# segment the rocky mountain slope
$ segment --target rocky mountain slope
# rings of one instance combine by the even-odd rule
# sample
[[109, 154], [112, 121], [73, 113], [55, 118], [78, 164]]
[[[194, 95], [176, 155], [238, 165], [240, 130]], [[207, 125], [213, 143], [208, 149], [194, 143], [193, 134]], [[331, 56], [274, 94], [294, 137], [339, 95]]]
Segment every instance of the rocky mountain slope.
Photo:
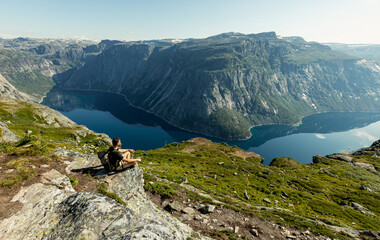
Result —
[[371, 59], [380, 62], [380, 44], [353, 44], [333, 43], [324, 43], [324, 45], [330, 46], [333, 50], [337, 51], [342, 52], [349, 55], [367, 59]]
[[245, 35], [236, 33], [227, 33], [203, 39], [191, 39], [167, 46], [145, 43], [118, 43], [85, 62], [83, 66], [56, 76], [56, 82], [60, 88], [69, 89], [96, 90], [112, 92], [122, 94], [134, 105], [155, 114], [172, 124], [201, 134], [232, 139], [244, 139], [250, 136], [250, 127], [257, 124], [280, 123], [294, 124], [298, 122], [302, 116], [313, 113], [331, 111], [380, 111], [380, 68], [375, 62], [357, 58], [333, 51], [329, 47], [313, 42], [307, 42], [298, 37], [278, 38], [274, 32], [266, 33]]
[[[53, 75], [66, 71], [79, 65], [87, 58], [97, 54], [108, 47], [114, 41], [104, 41], [100, 44], [90, 41], [47, 39], [15, 38], [17, 39], [0, 39], [0, 74], [12, 85], [20, 92], [24, 95], [29, 95], [29, 100], [40, 101], [46, 92], [47, 92], [54, 86]], [[19, 94], [12, 95], [12, 92], [8, 92], [8, 96], [19, 98]]]

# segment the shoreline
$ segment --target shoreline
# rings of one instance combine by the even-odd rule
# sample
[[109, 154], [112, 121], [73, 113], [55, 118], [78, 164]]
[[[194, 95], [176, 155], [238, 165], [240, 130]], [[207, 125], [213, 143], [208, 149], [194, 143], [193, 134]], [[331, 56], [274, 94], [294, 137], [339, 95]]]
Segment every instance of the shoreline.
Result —
[[[207, 134], [202, 133], [184, 128], [172, 123], [152, 112], [135, 105], [131, 103], [129, 99], [124, 95], [120, 93], [105, 90], [85, 89], [62, 88], [61, 87], [56, 90], [67, 91], [92, 92], [106, 93], [113, 94], [123, 97], [126, 102], [131, 106], [138, 109], [148, 113], [152, 114], [162, 120], [166, 123], [183, 131], [194, 134], [200, 134], [201, 136], [213, 138], [221, 140], [232, 141], [247, 141], [253, 137], [251, 130], [256, 127], [265, 126], [278, 125], [291, 126], [296, 127], [302, 125], [303, 119], [309, 116], [314, 115], [326, 113], [380, 113], [376, 111], [333, 111], [317, 112], [308, 114], [300, 117], [299, 121], [295, 123], [271, 123], [259, 124], [253, 125], [249, 128], [250, 136], [246, 138], [238, 139], [224, 138]], [[41, 104], [46, 97], [48, 92], [44, 94], [44, 96], [40, 102]]]

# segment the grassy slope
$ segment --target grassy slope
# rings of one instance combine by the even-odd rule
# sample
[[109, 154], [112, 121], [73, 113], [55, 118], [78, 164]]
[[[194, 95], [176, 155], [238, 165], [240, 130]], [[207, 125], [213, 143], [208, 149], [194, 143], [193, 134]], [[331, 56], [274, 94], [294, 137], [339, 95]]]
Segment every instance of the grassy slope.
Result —
[[[380, 200], [379, 196], [380, 186], [380, 175], [378, 171], [368, 170], [338, 161], [321, 157], [319, 164], [291, 164], [284, 167], [266, 166], [261, 163], [261, 159], [257, 157], [244, 158], [237, 156], [236, 152], [244, 153], [243, 150], [223, 144], [201, 141], [189, 141], [180, 143], [174, 143], [159, 149], [136, 153], [144, 159], [143, 164], [145, 176], [150, 181], [156, 177], [167, 179], [175, 183], [173, 187], [179, 187], [178, 183], [182, 182], [187, 178], [189, 184], [208, 193], [215, 198], [226, 203], [232, 208], [240, 211], [252, 213], [261, 217], [300, 228], [308, 228], [314, 231], [334, 237], [344, 238], [343, 236], [335, 233], [312, 220], [317, 220], [332, 225], [352, 228], [361, 230], [365, 229], [380, 230]], [[377, 216], [368, 216], [350, 207], [351, 202], [356, 202], [373, 212]], [[358, 161], [369, 162], [375, 164], [379, 170], [380, 160], [367, 155], [354, 157]], [[256, 206], [276, 207], [286, 209], [291, 211], [270, 209], [261, 212]], [[374, 192], [359, 189], [362, 184], [371, 188]], [[270, 204], [263, 202], [264, 197], [270, 199]], [[245, 190], [250, 197], [248, 201], [244, 196]], [[281, 197], [283, 191], [289, 197]], [[285, 163], [290, 160], [284, 159]]]
[[19, 90], [30, 95], [35, 97], [40, 98], [54, 86], [54, 83], [51, 77], [43, 75], [40, 71], [36, 70], [32, 71], [28, 70], [19, 70], [25, 68], [24, 64], [28, 63], [32, 64], [43, 63], [45, 60], [41, 57], [28, 52], [22, 51], [18, 51], [18, 52], [10, 50], [0, 49], [0, 64], [1, 72], [8, 81], [12, 84]]
[[[144, 161], [140, 164], [145, 168], [144, 174], [148, 184], [158, 193], [173, 195], [173, 189], [183, 188], [179, 184], [187, 178], [189, 184], [207, 193], [216, 199], [226, 203], [226, 206], [239, 211], [251, 213], [265, 219], [270, 219], [279, 223], [306, 229], [334, 237], [344, 239], [345, 237], [313, 221], [318, 220], [327, 224], [352, 228], [376, 230], [380, 229], [380, 202], [379, 198], [380, 186], [380, 175], [378, 171], [355, 167], [346, 163], [321, 157], [318, 164], [298, 164], [289, 159], [278, 159], [275, 166], [266, 166], [261, 164], [261, 158], [238, 148], [222, 144], [213, 143], [206, 140], [198, 139], [190, 141], [171, 144], [159, 149], [148, 151], [139, 151], [134, 155], [141, 156]], [[35, 161], [42, 161], [31, 156], [43, 157], [48, 162], [57, 160], [52, 153], [55, 146], [60, 146], [78, 150], [85, 144], [94, 146], [99, 139], [96, 135], [87, 135], [78, 146], [75, 142], [76, 135], [73, 133], [80, 128], [79, 126], [63, 128], [47, 126], [43, 119], [39, 118], [33, 111], [34, 105], [19, 101], [15, 104], [0, 101], [0, 119], [4, 122], [11, 121], [8, 125], [10, 129], [22, 137], [26, 130], [32, 130], [34, 137], [23, 136], [22, 141], [33, 146], [28, 148], [10, 144], [0, 144], [0, 152], [8, 154], [17, 158], [7, 163], [7, 167], [13, 167], [16, 171], [0, 176], [0, 186], [5, 187], [11, 187], [34, 177], [36, 173], [30, 166]], [[378, 170], [380, 166], [380, 159], [372, 157], [372, 152], [366, 155], [354, 156], [355, 160], [374, 164]], [[350, 207], [350, 202], [356, 202], [370, 210], [375, 216], [368, 216]], [[157, 177], [167, 179], [173, 183], [164, 186], [153, 182]], [[195, 193], [191, 193], [195, 199], [209, 201]], [[363, 184], [374, 191], [359, 190]], [[271, 203], [264, 203], [263, 198], [271, 199]], [[248, 201], [244, 196], [245, 190], [250, 197]], [[261, 210], [259, 206], [265, 206], [267, 210]], [[282, 197], [283, 192], [287, 193], [288, 197]]]
[[[65, 147], [77, 151], [83, 151], [83, 145], [94, 146], [101, 138], [92, 133], [81, 139], [79, 144], [75, 141], [78, 136], [74, 133], [83, 128], [79, 126], [67, 127], [56, 127], [50, 126], [40, 117], [36, 113], [34, 104], [18, 101], [14, 102], [0, 101], [0, 117], [1, 121], [7, 123], [9, 129], [21, 137], [20, 141], [16, 144], [0, 143], [0, 154], [4, 153], [12, 160], [5, 163], [5, 168], [12, 168], [16, 170], [0, 176], [0, 187], [13, 187], [31, 178], [35, 177], [36, 172], [31, 166], [35, 163], [43, 161], [47, 163], [52, 161], [56, 161], [57, 159], [53, 152], [56, 147]], [[25, 134], [26, 130], [33, 131], [30, 135]], [[27, 145], [32, 145], [29, 147], [23, 147]]]

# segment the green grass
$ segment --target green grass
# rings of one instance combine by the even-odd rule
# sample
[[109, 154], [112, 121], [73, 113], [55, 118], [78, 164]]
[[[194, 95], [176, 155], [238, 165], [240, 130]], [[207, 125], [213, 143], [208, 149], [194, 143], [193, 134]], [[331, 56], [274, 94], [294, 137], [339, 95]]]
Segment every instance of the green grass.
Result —
[[154, 194], [160, 195], [163, 198], [170, 198], [175, 195], [176, 195], [176, 192], [169, 184], [157, 182], [145, 182], [144, 188]]
[[98, 187], [98, 193], [100, 193], [108, 197], [113, 199], [117, 202], [123, 205], [126, 205], [124, 201], [122, 201], [122, 200], [117, 194], [110, 192], [108, 192], [108, 185], [105, 183], [101, 183]]
[[[80, 139], [79, 145], [76, 141], [76, 137], [75, 132], [83, 129], [79, 126], [67, 127], [59, 127], [49, 126], [46, 121], [37, 114], [36, 106], [33, 104], [20, 101], [16, 101], [15, 103], [11, 103], [0, 101], [0, 117], [2, 121], [10, 121], [7, 127], [17, 135], [21, 136], [20, 142], [17, 144], [20, 146], [27, 144], [32, 144], [29, 154], [38, 155], [48, 154], [50, 152], [57, 146], [64, 147], [77, 151], [84, 151], [80, 148], [84, 145], [96, 146], [97, 142], [102, 138], [94, 134], [88, 134]], [[11, 151], [13, 147], [8, 144], [0, 144], [0, 151]], [[32, 131], [30, 135], [25, 134], [26, 130]], [[98, 149], [108, 148], [106, 146]]]
[[4, 187], [11, 188], [36, 176], [36, 171], [27, 165], [33, 161], [33, 160], [25, 158], [17, 158], [17, 159], [7, 162], [4, 166], [10, 169], [13, 169], [13, 172], [4, 175], [0, 177], [0, 187]]
[[74, 176], [69, 176], [69, 179], [72, 186], [74, 189], [76, 187], [78, 183], [78, 179]]
[[[273, 220], [280, 223], [304, 229], [310, 228], [311, 231], [344, 240], [344, 236], [307, 219], [316, 219], [331, 225], [346, 227], [362, 230], [367, 229], [373, 230], [380, 229], [380, 199], [379, 195], [380, 175], [377, 171], [371, 171], [342, 162], [321, 157], [318, 164], [301, 164], [292, 159], [286, 158], [278, 158], [271, 167], [260, 164], [260, 159], [252, 158], [243, 159], [234, 153], [240, 149], [223, 144], [218, 144], [210, 142], [202, 143], [189, 142], [173, 143], [159, 149], [148, 151], [139, 151], [135, 154], [145, 159], [140, 165], [144, 167], [144, 174], [166, 179], [177, 184], [183, 182], [186, 176], [189, 184], [204, 191], [215, 198], [225, 203], [232, 209], [257, 215], [265, 219]], [[378, 216], [376, 217], [368, 216], [348, 206], [352, 202], [359, 203]], [[276, 210], [259, 211], [255, 206], [262, 206], [286, 209], [292, 212]], [[368, 156], [356, 157], [358, 161], [362, 158], [366, 161], [379, 163], [379, 159]], [[363, 184], [369, 186], [374, 192], [358, 189]], [[269, 198], [272, 203], [264, 203], [263, 198]], [[244, 196], [245, 190], [250, 197], [248, 201]], [[286, 193], [289, 197], [283, 197], [282, 191]], [[199, 200], [195, 193], [192, 198]]]

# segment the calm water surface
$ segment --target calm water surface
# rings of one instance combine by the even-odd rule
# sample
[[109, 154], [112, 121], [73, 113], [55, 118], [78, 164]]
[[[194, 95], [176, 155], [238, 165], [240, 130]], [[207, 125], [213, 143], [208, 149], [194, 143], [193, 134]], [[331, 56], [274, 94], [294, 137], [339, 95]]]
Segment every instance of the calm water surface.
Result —
[[[205, 137], [216, 142], [226, 142], [231, 145], [235, 145], [241, 148], [258, 153], [265, 159], [263, 164], [269, 164], [274, 157], [285, 156], [293, 158], [302, 163], [310, 163], [314, 155], [324, 155], [337, 152], [347, 152], [368, 146], [380, 137], [380, 113], [324, 113], [307, 116], [303, 120], [300, 126], [279, 125], [271, 125], [256, 127], [251, 130], [253, 136], [249, 140], [241, 141], [229, 141]], [[48, 94], [43, 103], [59, 111], [77, 123], [86, 126], [93, 131], [107, 133], [111, 138], [118, 136], [122, 139], [123, 147], [146, 150], [158, 148], [172, 142], [178, 142], [187, 140], [191, 138], [204, 136], [184, 131], [170, 125], [154, 115], [133, 107], [122, 97], [114, 94], [95, 92], [65, 91], [53, 91]]]

